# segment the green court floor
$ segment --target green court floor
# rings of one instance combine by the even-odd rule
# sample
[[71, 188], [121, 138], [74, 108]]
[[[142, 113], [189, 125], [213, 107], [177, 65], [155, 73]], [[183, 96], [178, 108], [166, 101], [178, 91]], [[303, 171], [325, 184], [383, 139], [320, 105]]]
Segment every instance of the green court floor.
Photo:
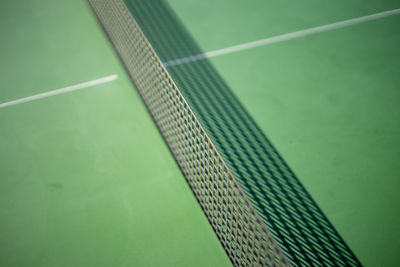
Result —
[[195, 198], [112, 48], [86, 1], [45, 1], [11, 1], [2, 4], [0, 11], [0, 26], [2, 37], [0, 53], [1, 80], [0, 103], [29, 96], [115, 74], [118, 80], [68, 93], [0, 109], [0, 266], [229, 266], [230, 262]]
[[[116, 74], [118, 79], [96, 86], [0, 109], [0, 266], [230, 266], [229, 260], [109, 42], [85, 0], [59, 1], [39, 0], [5, 2], [0, 10], [0, 26], [2, 41], [0, 45], [1, 103]], [[212, 58], [211, 61], [331, 221], [364, 266], [396, 266], [400, 242], [399, 188], [400, 128], [399, 58], [400, 54], [400, 14], [343, 28]], [[369, 1], [323, 2], [311, 0], [305, 2], [253, 0], [249, 1], [208, 0], [200, 1], [167, 0], [194, 38], [205, 52], [318, 26], [399, 8], [399, 1]]]
[[[367, 266], [398, 266], [397, 254], [400, 248], [400, 219], [399, 208], [400, 168], [398, 163], [400, 158], [400, 91], [400, 61], [400, 14], [304, 37], [219, 56], [210, 59], [219, 72], [281, 154], [363, 264]], [[324, 2], [311, 0], [299, 3], [287, 1], [249, 1], [231, 3], [223, 0], [198, 1], [169, 0], [168, 1], [194, 38], [205, 52], [216, 50], [248, 42], [399, 8], [399, 1], [368, 1]]]

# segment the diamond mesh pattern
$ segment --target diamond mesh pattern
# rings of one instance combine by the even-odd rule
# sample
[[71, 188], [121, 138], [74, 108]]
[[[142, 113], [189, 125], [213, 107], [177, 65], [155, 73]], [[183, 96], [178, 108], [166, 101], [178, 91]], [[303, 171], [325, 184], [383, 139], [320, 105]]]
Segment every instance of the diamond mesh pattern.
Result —
[[[167, 70], [182, 94], [225, 162], [258, 213], [293, 266], [361, 266], [357, 259], [321, 210], [275, 148], [257, 125], [207, 58], [201, 60], [173, 66], [169, 65]], [[202, 51], [166, 2], [162, 0], [124, 0], [127, 6], [161, 60], [165, 62], [193, 55], [200, 55]]]
[[286, 258], [236, 180], [188, 105], [128, 9], [122, 0], [89, 0], [95, 12], [114, 45], [126, 67], [133, 81], [159, 128], [216, 233], [227, 253], [234, 264], [238, 266], [289, 266]]

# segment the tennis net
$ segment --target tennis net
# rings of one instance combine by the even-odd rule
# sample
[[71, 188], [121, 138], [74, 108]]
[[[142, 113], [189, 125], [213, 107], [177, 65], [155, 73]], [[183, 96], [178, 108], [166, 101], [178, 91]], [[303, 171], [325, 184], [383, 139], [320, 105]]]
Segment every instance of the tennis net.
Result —
[[202, 53], [201, 51], [167, 4], [159, 0], [88, 0], [124, 64], [142, 98], [185, 176], [209, 221], [234, 265], [241, 266], [257, 265], [264, 266], [360, 266], [357, 259], [282, 158], [207, 59], [166, 67], [161, 63]]

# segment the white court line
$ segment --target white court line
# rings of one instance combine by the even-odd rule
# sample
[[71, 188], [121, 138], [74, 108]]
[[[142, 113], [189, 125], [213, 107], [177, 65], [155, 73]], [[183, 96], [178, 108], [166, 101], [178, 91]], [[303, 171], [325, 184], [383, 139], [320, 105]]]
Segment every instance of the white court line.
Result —
[[0, 108], [4, 108], [10, 106], [19, 104], [36, 100], [52, 96], [69, 92], [89, 87], [109, 82], [117, 79], [118, 75], [111, 75], [105, 77], [90, 81], [70, 86], [58, 89], [35, 95], [23, 98], [18, 99], [0, 104]]
[[318, 33], [322, 32], [336, 29], [377, 19], [393, 15], [400, 13], [400, 9], [396, 9], [387, 11], [365, 16], [342, 21], [334, 23], [311, 28], [289, 33], [271, 37], [255, 41], [245, 43], [221, 49], [203, 53], [183, 58], [173, 60], [163, 63], [165, 67], [173, 66], [208, 58], [214, 57], [222, 55], [236, 52], [262, 46], [297, 38]]

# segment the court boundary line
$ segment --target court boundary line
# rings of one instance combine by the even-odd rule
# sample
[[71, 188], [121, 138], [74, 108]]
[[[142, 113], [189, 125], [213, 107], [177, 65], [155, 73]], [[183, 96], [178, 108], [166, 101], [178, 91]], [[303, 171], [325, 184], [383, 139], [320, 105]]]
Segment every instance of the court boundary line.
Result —
[[0, 108], [3, 108], [32, 101], [49, 97], [74, 91], [86, 88], [105, 83], [110, 82], [117, 79], [118, 75], [114, 74], [108, 76], [93, 80], [66, 87], [53, 90], [38, 94], [6, 102], [0, 104]]
[[357, 24], [390, 16], [400, 14], [400, 8], [391, 10], [377, 13], [369, 15], [346, 20], [324, 25], [301, 30], [289, 33], [274, 36], [259, 40], [244, 43], [228, 47], [207, 52], [186, 57], [172, 60], [163, 63], [165, 67], [169, 67], [183, 64], [204, 59], [237, 52], [271, 44], [288, 40], [302, 37], [323, 32], [341, 28]]

